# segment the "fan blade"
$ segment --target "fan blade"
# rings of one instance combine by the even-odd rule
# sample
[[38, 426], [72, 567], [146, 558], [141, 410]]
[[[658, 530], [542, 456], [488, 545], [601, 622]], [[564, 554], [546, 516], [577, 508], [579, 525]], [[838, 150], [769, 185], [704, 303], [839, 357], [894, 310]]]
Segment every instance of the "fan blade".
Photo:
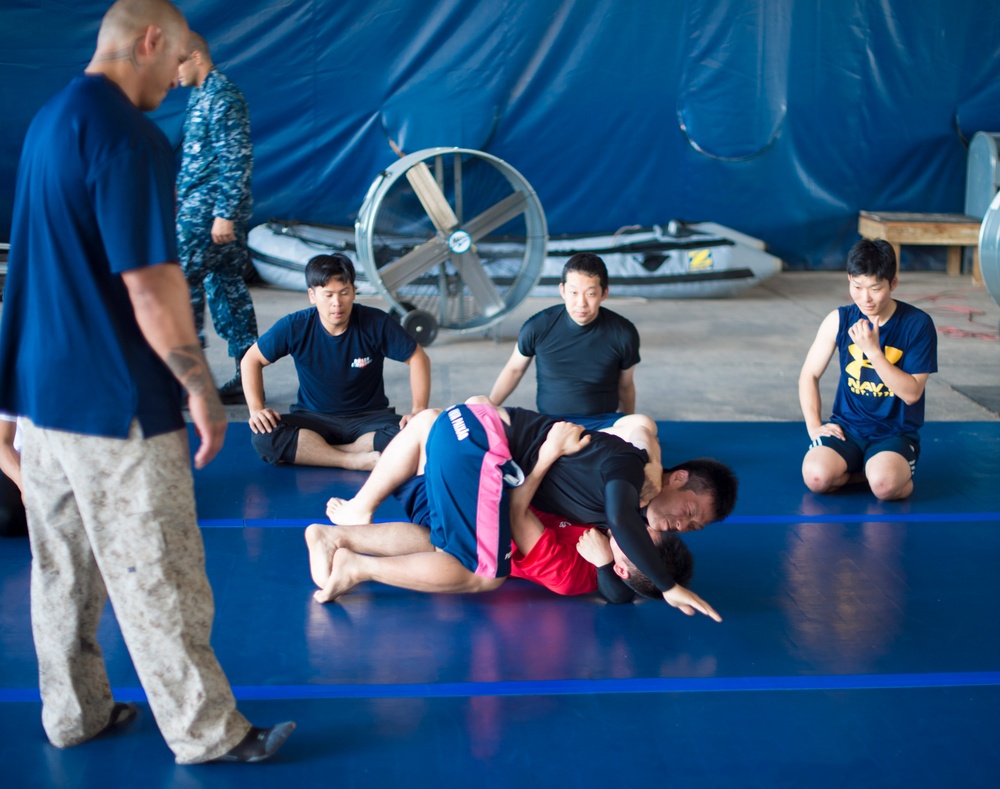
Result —
[[456, 153], [453, 160], [454, 197], [455, 207], [455, 212], [458, 223], [461, 223], [463, 219], [463, 195], [464, 189], [462, 179], [462, 158], [460, 154]]
[[446, 237], [460, 224], [455, 214], [427, 165], [423, 162], [419, 162], [406, 171], [406, 177], [426, 212], [439, 232]]
[[378, 275], [388, 292], [394, 293], [401, 287], [414, 280], [430, 269], [448, 259], [450, 250], [445, 241], [437, 235], [428, 241], [416, 247], [406, 254], [378, 270]]
[[486, 272], [480, 259], [473, 247], [461, 255], [452, 255], [452, 260], [458, 270], [460, 276], [479, 307], [483, 316], [489, 317], [499, 312], [506, 306], [504, 301], [500, 298], [493, 283]]
[[521, 192], [515, 192], [471, 219], [461, 228], [470, 234], [473, 242], [477, 241], [525, 211], [528, 203], [526, 196]]

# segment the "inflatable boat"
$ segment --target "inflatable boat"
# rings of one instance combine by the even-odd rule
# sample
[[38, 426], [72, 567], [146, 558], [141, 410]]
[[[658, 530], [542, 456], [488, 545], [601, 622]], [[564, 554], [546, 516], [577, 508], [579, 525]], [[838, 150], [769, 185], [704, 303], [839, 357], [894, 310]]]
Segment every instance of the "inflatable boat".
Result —
[[[623, 228], [614, 234], [549, 236], [546, 247], [546, 256], [539, 280], [530, 296], [557, 296], [561, 272], [566, 260], [576, 252], [587, 251], [600, 255], [608, 267], [610, 292], [614, 296], [634, 296], [650, 298], [728, 298], [782, 271], [782, 260], [768, 253], [761, 241], [716, 224], [671, 222], [663, 226]], [[357, 264], [355, 230], [351, 228], [305, 223], [292, 220], [272, 220], [250, 230], [249, 243], [253, 265], [263, 281], [278, 288], [305, 291], [304, 268], [309, 259], [318, 254], [344, 253]], [[516, 237], [498, 237], [477, 244], [479, 255], [485, 262], [517, 258], [524, 246]], [[358, 266], [358, 292], [363, 295], [378, 294], [366, 271]], [[392, 244], [401, 251], [414, 247], [414, 241], [401, 237]]]

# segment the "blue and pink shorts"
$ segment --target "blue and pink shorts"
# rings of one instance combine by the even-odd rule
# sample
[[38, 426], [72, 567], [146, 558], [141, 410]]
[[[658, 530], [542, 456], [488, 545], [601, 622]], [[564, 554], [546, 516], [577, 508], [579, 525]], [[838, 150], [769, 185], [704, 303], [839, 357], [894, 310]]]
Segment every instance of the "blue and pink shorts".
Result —
[[503, 423], [494, 407], [477, 405], [456, 405], [443, 411], [432, 427], [427, 439], [424, 484], [431, 543], [456, 558], [469, 570], [478, 576], [489, 578], [507, 577], [510, 571], [511, 546], [508, 489], [523, 482], [523, 474], [511, 457]]

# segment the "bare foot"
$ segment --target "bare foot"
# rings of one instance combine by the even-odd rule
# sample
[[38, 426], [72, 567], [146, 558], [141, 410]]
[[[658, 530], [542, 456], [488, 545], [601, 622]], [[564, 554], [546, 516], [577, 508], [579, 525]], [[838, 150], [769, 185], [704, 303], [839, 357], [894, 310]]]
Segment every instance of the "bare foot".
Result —
[[365, 508], [354, 498], [350, 499], [330, 498], [327, 504], [326, 513], [333, 524], [342, 525], [359, 525], [372, 523], [374, 511]]
[[319, 603], [333, 602], [340, 596], [351, 590], [360, 581], [355, 576], [353, 570], [357, 555], [345, 547], [334, 553], [329, 577], [325, 585], [313, 595], [315, 600]]
[[334, 527], [321, 524], [312, 524], [305, 529], [305, 538], [308, 547], [311, 577], [316, 585], [322, 589], [329, 579], [334, 555], [338, 547], [333, 537]]

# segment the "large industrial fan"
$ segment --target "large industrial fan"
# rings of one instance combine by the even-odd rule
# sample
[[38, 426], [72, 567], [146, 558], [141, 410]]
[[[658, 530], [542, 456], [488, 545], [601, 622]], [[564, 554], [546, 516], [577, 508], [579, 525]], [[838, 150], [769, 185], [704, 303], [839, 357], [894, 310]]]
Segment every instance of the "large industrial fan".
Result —
[[485, 329], [502, 319], [524, 300], [540, 278], [545, 256], [547, 232], [543, 209], [531, 186], [516, 170], [498, 158], [480, 151], [460, 148], [432, 148], [405, 155], [377, 177], [369, 189], [355, 225], [357, 256], [370, 282], [391, 305], [407, 330], [424, 346], [433, 341], [439, 328], [459, 332]]

